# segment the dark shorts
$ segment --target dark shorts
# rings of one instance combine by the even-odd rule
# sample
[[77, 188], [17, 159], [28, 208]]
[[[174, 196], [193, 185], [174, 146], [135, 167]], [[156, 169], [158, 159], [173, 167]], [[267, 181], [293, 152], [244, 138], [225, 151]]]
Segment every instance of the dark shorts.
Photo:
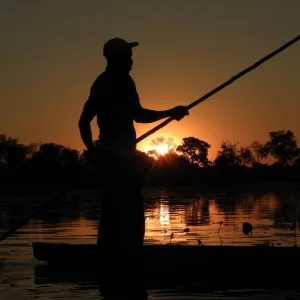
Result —
[[99, 179], [101, 183], [102, 196], [100, 202], [100, 215], [98, 243], [112, 246], [109, 247], [117, 247], [121, 243], [130, 248], [140, 247], [143, 243], [145, 227], [144, 206], [141, 188], [141, 178], [136, 157], [120, 157], [102, 153], [97, 162], [97, 172], [99, 172]]
[[118, 186], [122, 186], [124, 188], [140, 188], [142, 181], [141, 179], [142, 177], [140, 169], [139, 156], [118, 156], [103, 152], [99, 152], [96, 163], [96, 167], [99, 178], [103, 184], [103, 187], [106, 188], [110, 187], [111, 188]]

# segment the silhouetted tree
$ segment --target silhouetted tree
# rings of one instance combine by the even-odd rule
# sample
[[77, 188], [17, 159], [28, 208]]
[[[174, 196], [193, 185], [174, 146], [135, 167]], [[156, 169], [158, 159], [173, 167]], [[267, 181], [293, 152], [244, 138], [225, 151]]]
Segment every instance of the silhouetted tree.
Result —
[[34, 155], [37, 155], [39, 147], [39, 144], [37, 143], [32, 143], [27, 146], [28, 148], [27, 159], [32, 159], [36, 156]]
[[208, 150], [211, 146], [206, 142], [201, 140], [194, 137], [186, 137], [188, 138], [183, 138], [183, 141], [181, 145], [177, 147], [177, 151], [181, 153], [183, 157], [190, 161], [191, 163], [196, 164], [200, 166], [205, 167], [209, 166], [211, 162], [208, 159]]
[[0, 178], [1, 180], [6, 177], [9, 172], [9, 169], [5, 156], [4, 141], [6, 140], [6, 136], [4, 135], [0, 135]]
[[221, 150], [219, 151], [218, 152], [216, 157], [214, 161], [215, 166], [222, 167], [232, 166], [241, 164], [240, 163], [240, 159], [238, 151], [237, 146], [238, 143], [234, 144], [228, 141], [223, 141], [221, 145]]
[[6, 155], [7, 159], [8, 166], [13, 170], [21, 167], [25, 160], [29, 151], [27, 147], [28, 146], [26, 146], [22, 144], [18, 144], [11, 146], [8, 150]]
[[293, 166], [294, 165], [298, 167], [300, 167], [300, 148], [298, 148], [299, 155], [298, 153], [298, 155], [293, 162]]
[[296, 158], [299, 154], [299, 148], [298, 150], [296, 139], [292, 131], [288, 130], [287, 131], [283, 130], [279, 130], [281, 131], [270, 131], [269, 136], [270, 140], [268, 141], [267, 142], [265, 146], [268, 150], [271, 155], [282, 165], [286, 165], [288, 164]]
[[11, 171], [21, 167], [25, 160], [29, 151], [29, 150], [28, 146], [18, 143], [18, 139], [10, 137], [8, 137], [5, 135], [0, 135], [0, 147], [1, 161], [5, 163], [6, 163], [10, 170]]
[[[255, 140], [250, 146], [238, 148], [236, 144], [226, 141], [222, 142], [221, 147], [214, 162], [215, 167], [203, 168], [211, 165], [208, 155], [209, 144], [194, 137], [183, 138], [181, 145], [176, 148], [173, 139], [160, 137], [153, 140], [151, 145], [158, 146], [165, 146], [169, 148], [169, 152], [164, 155], [158, 155], [155, 148], [147, 153], [138, 150], [133, 166], [145, 182], [152, 184], [175, 184], [205, 181], [209, 182], [227, 179], [231, 181], [255, 180], [288, 181], [299, 180], [300, 150], [297, 146], [295, 137], [290, 130], [285, 130], [269, 132], [270, 138], [265, 145]], [[80, 154], [77, 150], [53, 143], [44, 143], [24, 145], [18, 142], [18, 139], [4, 135], [0, 135], [0, 182], [13, 182], [17, 180], [32, 182], [36, 180], [44, 180], [48, 183], [84, 184], [82, 186], [97, 186], [99, 182], [99, 168], [95, 168], [96, 163], [93, 156], [89, 158], [85, 149]], [[270, 154], [278, 161], [271, 165], [259, 162]], [[251, 166], [257, 170], [251, 171], [243, 166]], [[237, 168], [225, 168], [231, 166], [241, 166]], [[288, 165], [296, 166], [290, 169]], [[99, 161], [101, 165], [101, 155]]]
[[58, 144], [52, 143], [43, 143], [45, 144], [41, 144], [39, 148], [39, 154], [49, 160], [56, 160], [59, 156], [64, 148], [64, 146]]
[[40, 168], [45, 168], [49, 170], [52, 169], [57, 168], [60, 164], [60, 156], [62, 152], [65, 148], [64, 146], [53, 143], [44, 143], [42, 144], [41, 144], [38, 151], [35, 156], [33, 160], [36, 166]]
[[151, 156], [149, 157], [153, 157], [157, 158], [159, 156], [157, 150], [154, 149], [152, 150], [147, 151], [147, 155]]
[[251, 149], [253, 154], [253, 158], [255, 162], [256, 163], [260, 163], [262, 159], [266, 158], [268, 156], [269, 152], [267, 147], [258, 141], [256, 140], [251, 143], [250, 148]]
[[63, 148], [61, 152], [59, 157], [60, 159], [61, 164], [64, 166], [76, 166], [79, 161], [79, 153], [77, 150], [68, 148]]
[[254, 161], [253, 155], [251, 151], [250, 147], [241, 147], [238, 151], [241, 164], [245, 166], [251, 166]]

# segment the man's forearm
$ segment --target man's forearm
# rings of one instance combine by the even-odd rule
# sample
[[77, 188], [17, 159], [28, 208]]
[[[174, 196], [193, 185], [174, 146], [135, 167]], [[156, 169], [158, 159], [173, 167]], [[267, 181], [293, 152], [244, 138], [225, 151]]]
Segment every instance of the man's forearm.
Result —
[[90, 124], [85, 124], [83, 125], [79, 123], [79, 128], [82, 140], [85, 145], [87, 149], [88, 150], [92, 150], [90, 149], [94, 148], [94, 145], [92, 137], [92, 133]]
[[144, 109], [141, 109], [135, 118], [135, 121], [139, 123], [150, 123], [155, 122], [160, 120], [171, 116], [171, 114], [172, 110], [158, 111], [146, 109], [142, 108]]

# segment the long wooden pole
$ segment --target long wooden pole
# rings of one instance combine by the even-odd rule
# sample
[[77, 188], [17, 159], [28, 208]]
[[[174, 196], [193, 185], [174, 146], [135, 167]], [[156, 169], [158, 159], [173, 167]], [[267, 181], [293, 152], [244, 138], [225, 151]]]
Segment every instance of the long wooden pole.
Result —
[[[211, 91], [197, 100], [191, 103], [188, 107], [189, 110], [200, 103], [207, 99], [219, 91], [231, 84], [238, 79], [254, 69], [281, 52], [292, 45], [293, 44], [300, 40], [300, 35], [298, 35], [298, 36], [288, 42], [276, 50], [267, 55], [255, 63], [234, 76], [230, 79]], [[166, 120], [136, 139], [136, 143], [138, 143], [149, 136], [165, 126], [175, 119], [171, 117]]]

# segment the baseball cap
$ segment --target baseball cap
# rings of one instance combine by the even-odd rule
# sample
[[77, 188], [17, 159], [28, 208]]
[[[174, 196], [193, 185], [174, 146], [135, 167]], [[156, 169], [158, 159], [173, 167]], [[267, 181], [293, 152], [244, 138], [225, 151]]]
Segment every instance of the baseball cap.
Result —
[[103, 55], [111, 55], [116, 54], [120, 52], [126, 51], [131, 49], [134, 47], [138, 46], [140, 44], [137, 42], [128, 42], [121, 38], [116, 37], [107, 41], [104, 45], [103, 50]]

